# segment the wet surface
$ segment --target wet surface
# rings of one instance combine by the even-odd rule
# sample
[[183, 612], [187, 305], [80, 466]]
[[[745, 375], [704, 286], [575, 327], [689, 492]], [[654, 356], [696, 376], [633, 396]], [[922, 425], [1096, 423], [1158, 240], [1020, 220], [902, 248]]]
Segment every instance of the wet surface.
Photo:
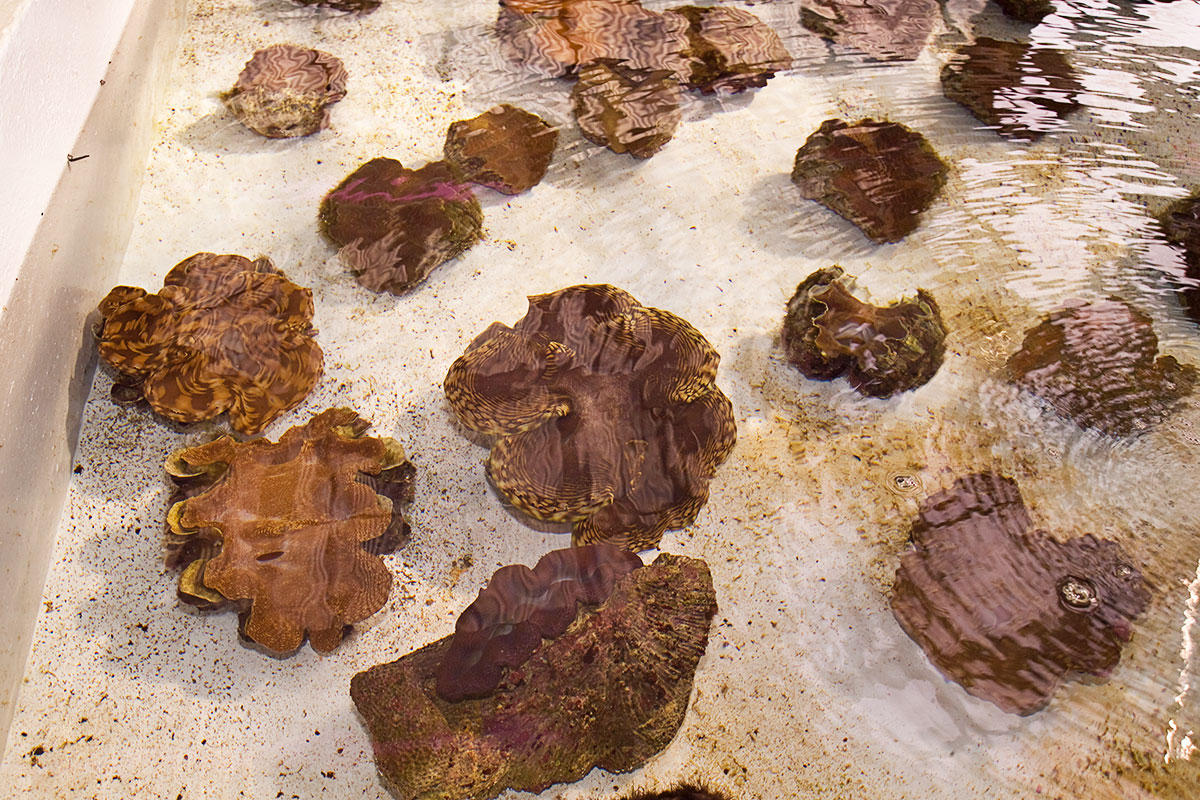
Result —
[[[1146, 318], [1158, 356], [1200, 365], [1200, 333], [1178, 296], [1189, 283], [1185, 246], [1169, 239], [1164, 216], [1200, 185], [1198, 4], [1056, 1], [1037, 25], [978, 0], [951, 0], [934, 17], [915, 58], [876, 57], [852, 41], [823, 38], [803, 24], [804, 1], [737, 3], [774, 29], [794, 62], [760, 87], [739, 94], [682, 92], [674, 137], [642, 162], [589, 141], [573, 119], [570, 69], [557, 50], [537, 49], [545, 70], [514, 63], [496, 3], [385, 3], [369, 15], [332, 14], [277, 0], [216, 0], [195, 4], [121, 281], [156, 287], [166, 266], [195, 251], [267, 253], [314, 296], [327, 372], [306, 402], [267, 431], [273, 437], [319, 408], [351, 404], [418, 461], [412, 543], [384, 560], [396, 581], [390, 600], [327, 659], [306, 651], [280, 661], [234, 643], [232, 614], [198, 618], [181, 609], [161, 560], [165, 456], [203, 436], [109, 404], [110, 374], [98, 375], [25, 685], [0, 776], [16, 790], [43, 797], [214, 796], [389, 796], [375, 775], [370, 743], [347, 695], [351, 676], [444, 637], [498, 566], [534, 563], [567, 540], [509, 513], [484, 480], [485, 449], [454, 420], [440, 386], [449, 366], [492, 320], [518, 320], [529, 296], [580, 283], [611, 283], [694, 324], [722, 357], [716, 384], [732, 401], [739, 441], [715, 476], [696, 523], [662, 538], [660, 549], [707, 561], [720, 607], [679, 734], [662, 753], [631, 774], [596, 772], [542, 796], [572, 800], [665, 789], [690, 779], [733, 797], [901, 798], [1186, 798], [1200, 780], [1200, 654], [1196, 469], [1200, 400], [1186, 393], [1135, 436], [1084, 425], [1012, 382], [1007, 366], [1030, 330], [1065, 308], [1120, 302]], [[1060, 544], [1089, 535], [1115, 544], [1145, 580], [1149, 598], [1106, 676], [1066, 675], [1040, 711], [1014, 715], [948, 681], [891, 613], [892, 585], [923, 502], [981, 472], [1015, 480], [1032, 526]], [[314, 221], [321, 197], [363, 162], [384, 155], [414, 166], [440, 158], [448, 126], [504, 102], [524, 107], [560, 129], [558, 147], [542, 182], [514, 198], [480, 188], [485, 237], [401, 297], [369, 294], [353, 280]], [[924, 289], [936, 298], [947, 331], [944, 363], [926, 384], [884, 400], [862, 396], [845, 381], [811, 381], [788, 365], [780, 338], [785, 305], [800, 280], [838, 263], [877, 306]], [[876, 245], [852, 223], [805, 199], [788, 178], [797, 151], [825, 119], [894, 121], [920, 133], [949, 167], [942, 187], [905, 239]], [[942, 71], [982, 37], [1025, 43], [1070, 62], [1078, 105], [1033, 141], [1008, 140], [943, 92]], [[319, 48], [343, 60], [354, 81], [325, 131], [289, 142], [263, 140], [234, 121], [218, 100], [251, 52], [281, 40]], [[1074, 574], [1055, 576], [1056, 601], [1091, 607], [1089, 588]], [[1082, 339], [1085, 361], [1110, 344]], [[658, 15], [677, 4], [643, 2]]]

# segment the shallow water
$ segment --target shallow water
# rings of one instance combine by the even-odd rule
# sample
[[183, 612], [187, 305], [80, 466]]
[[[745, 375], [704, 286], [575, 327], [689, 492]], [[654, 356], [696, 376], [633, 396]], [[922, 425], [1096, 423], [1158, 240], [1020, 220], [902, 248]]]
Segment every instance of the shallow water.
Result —
[[[20, 702], [0, 774], [13, 791], [40, 797], [387, 797], [347, 691], [351, 675], [442, 637], [495, 570], [568, 544], [564, 534], [536, 530], [502, 505], [483, 477], [484, 450], [454, 419], [440, 387], [448, 366], [491, 321], [516, 322], [529, 296], [578, 283], [610, 282], [693, 323], [722, 354], [717, 383], [733, 402], [739, 437], [696, 524], [665, 536], [660, 549], [707, 560], [720, 606], [684, 726], [666, 751], [632, 774], [593, 773], [544, 797], [589, 798], [698, 778], [737, 797], [994, 797], [1185, 798], [1200, 782], [1200, 598], [1200, 501], [1195, 492], [1200, 396], [1189, 396], [1141, 436], [1109, 437], [1079, 427], [1004, 380], [1004, 364], [1033, 326], [1064, 303], [1121, 297], [1151, 317], [1161, 352], [1200, 366], [1200, 336], [1175, 295], [1185, 264], [1154, 218], [1200, 183], [1200, 3], [1067, 2], [1032, 29], [977, 1], [948, 3], [916, 60], [875, 62], [802, 29], [798, 1], [738, 3], [778, 29], [796, 64], [761, 88], [738, 96], [688, 97], [676, 137], [648, 162], [613, 154], [581, 138], [570, 116], [569, 83], [536, 76], [506, 61], [491, 31], [497, 8], [491, 0], [439, 3], [392, 0], [365, 18], [297, 8], [282, 0], [196, 0], [177, 62], [120, 282], [156, 290], [169, 267], [197, 250], [268, 256], [295, 281], [313, 289], [326, 373], [306, 401], [266, 430], [271, 438], [330, 405], [349, 405], [403, 445], [418, 471], [412, 542], [385, 561], [397, 580], [388, 603], [328, 657], [306, 649], [280, 660], [237, 643], [235, 614], [199, 615], [176, 601], [176, 575], [163, 567], [164, 458], [221, 430], [221, 423], [180, 428], [110, 403], [111, 372], [97, 374]], [[890, 586], [920, 502], [963, 475], [987, 469], [1015, 478], [1035, 523], [1060, 539], [1091, 533], [1119, 542], [1147, 579], [1153, 597], [1111, 677], [1063, 683], [1045, 709], [1024, 717], [1005, 713], [943, 678], [889, 611]], [[502, 101], [522, 106], [562, 127], [556, 159], [542, 185], [513, 198], [480, 189], [486, 239], [402, 297], [371, 294], [354, 282], [314, 223], [319, 199], [362, 161], [384, 154], [412, 167], [440, 157], [445, 127]], [[845, 380], [809, 381], [788, 365], [778, 338], [786, 301], [801, 279], [835, 262], [857, 277], [860, 294], [880, 303], [925, 288], [937, 298], [948, 330], [946, 361], [929, 384], [886, 401], [861, 397]], [[920, 131], [952, 169], [917, 230], [896, 244], [875, 245], [850, 223], [802, 197], [788, 178], [796, 151], [825, 118], [888, 118]], [[1025, 40], [1066, 53], [1082, 85], [1081, 108], [1035, 144], [1002, 140], [941, 92], [938, 75], [954, 48], [979, 36]], [[343, 59], [351, 77], [330, 129], [300, 140], [264, 141], [237, 124], [218, 101], [253, 50], [283, 40], [320, 48]]]

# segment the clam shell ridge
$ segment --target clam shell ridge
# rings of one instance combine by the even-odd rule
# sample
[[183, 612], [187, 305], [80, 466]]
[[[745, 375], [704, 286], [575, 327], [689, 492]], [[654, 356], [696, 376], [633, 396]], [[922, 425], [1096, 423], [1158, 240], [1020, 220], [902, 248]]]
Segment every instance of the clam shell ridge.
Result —
[[[370, 424], [348, 408], [334, 408], [313, 417], [307, 424], [289, 429], [276, 444], [262, 438], [240, 443], [228, 436], [175, 453], [166, 463], [167, 472], [180, 487], [182, 497], [168, 512], [168, 527], [173, 537], [168, 565], [183, 567], [179, 588], [181, 600], [210, 609], [233, 603], [243, 612], [242, 631], [248, 638], [279, 654], [298, 649], [306, 634], [315, 651], [329, 652], [340, 643], [348, 626], [380, 610], [390, 593], [392, 578], [373, 545], [393, 533], [401, 510], [397, 501], [410, 497], [412, 471], [399, 444], [391, 439], [363, 436]], [[386, 482], [405, 486], [381, 487]]]
[[518, 509], [538, 520], [573, 523], [575, 544], [608, 541], [637, 551], [655, 546], [665, 530], [690, 525], [707, 499], [709, 482], [736, 442], [736, 430], [730, 402], [714, 383], [720, 356], [698, 330], [672, 313], [640, 305], [630, 294], [610, 285], [580, 285], [529, 298], [528, 314], [512, 327], [494, 322], [451, 367], [443, 384], [447, 398], [458, 419], [469, 428], [494, 436], [487, 472], [496, 489]]
[[244, 434], [253, 435], [306, 398], [323, 370], [323, 355], [311, 324], [314, 310], [311, 290], [293, 284], [264, 257], [253, 262], [241, 256], [197, 253], [172, 268], [157, 295], [136, 287], [115, 287], [100, 304], [99, 355], [121, 374], [123, 380], [136, 386], [154, 411], [176, 422], [187, 423], [210, 419], [228, 411], [231, 427]]

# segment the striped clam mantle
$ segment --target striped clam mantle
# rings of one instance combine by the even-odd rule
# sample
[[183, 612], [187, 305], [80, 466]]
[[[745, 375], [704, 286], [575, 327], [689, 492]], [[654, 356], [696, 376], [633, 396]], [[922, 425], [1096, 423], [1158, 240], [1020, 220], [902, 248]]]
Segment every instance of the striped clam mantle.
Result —
[[312, 292], [291, 282], [264, 256], [252, 262], [243, 256], [197, 253], [170, 269], [159, 292], [153, 295], [138, 287], [117, 286], [102, 301], [99, 308], [102, 319], [97, 329], [100, 357], [119, 373], [112, 393], [117, 401], [147, 402], [155, 412], [175, 422], [188, 423], [211, 419], [227, 412], [233, 429], [252, 436], [302, 401], [315, 385], [323, 369], [323, 352], [314, 340]]

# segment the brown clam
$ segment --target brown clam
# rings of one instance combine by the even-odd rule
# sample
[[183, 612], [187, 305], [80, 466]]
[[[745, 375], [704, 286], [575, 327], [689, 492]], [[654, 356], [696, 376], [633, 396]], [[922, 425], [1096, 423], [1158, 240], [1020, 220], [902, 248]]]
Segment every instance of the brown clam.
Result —
[[[621, 62], [627, 68], [652, 71], [665, 70], [676, 77], [686, 71], [687, 21], [678, 15], [665, 15], [644, 8], [633, 0], [563, 0], [557, 3], [538, 3], [538, 8], [527, 13], [516, 10], [511, 3], [502, 6], [497, 22], [497, 34], [507, 57], [533, 71], [554, 77], [573, 74], [586, 64], [604, 59]], [[529, 3], [520, 3], [517, 8], [529, 7]]]
[[687, 20], [687, 48], [681, 52], [687, 57], [686, 67], [680, 78], [688, 87], [708, 94], [716, 92], [737, 93], [751, 88], [764, 86], [776, 73], [791, 67], [792, 59], [777, 33], [753, 14], [743, 9], [718, 6], [683, 6], [668, 10], [665, 15], [679, 15]]
[[1200, 323], [1200, 194], [1193, 194], [1172, 204], [1162, 216], [1161, 222], [1168, 241], [1182, 248], [1186, 282], [1179, 291], [1186, 312], [1191, 319]]
[[152, 295], [138, 287], [116, 286], [100, 304], [101, 321], [97, 329], [100, 357], [120, 373], [114, 397], [143, 397], [154, 411], [176, 422], [197, 422], [228, 412], [232, 428], [247, 435], [259, 433], [272, 421], [301, 402], [312, 389], [322, 371], [323, 359], [312, 325], [313, 310], [312, 292], [291, 282], [264, 257], [252, 262], [242, 256], [198, 253], [174, 266], [166, 276], [163, 289]]
[[926, 499], [912, 528], [910, 547], [901, 558], [890, 604], [897, 619], [938, 670], [972, 694], [1008, 712], [1025, 715], [1043, 708], [1061, 682], [1072, 672], [1106, 677], [1119, 662], [1122, 646], [1132, 636], [1132, 624], [1151, 600], [1141, 574], [1118, 544], [1089, 534], [1061, 541], [1033, 527], [1015, 482], [987, 471], [958, 479], [951, 488]]
[[1022, 346], [1007, 362], [1007, 374], [1015, 384], [1048, 402], [1057, 412], [1084, 427], [1117, 437], [1137, 433], [1165, 418], [1180, 399], [1190, 393], [1198, 380], [1197, 370], [1191, 365], [1182, 365], [1172, 356], [1158, 356], [1158, 342], [1149, 317], [1121, 300], [1111, 300], [1071, 306], [1052, 313], [1026, 333]]
[[641, 791], [623, 796], [623, 800], [729, 800], [728, 796], [716, 790], [692, 783], [685, 783], [663, 791]]
[[393, 577], [377, 554], [400, 546], [408, 534], [401, 508], [412, 498], [413, 469], [396, 440], [363, 436], [370, 424], [350, 409], [335, 407], [284, 433], [277, 444], [263, 439], [239, 443], [228, 436], [174, 453], [166, 463], [167, 472], [179, 487], [168, 515], [170, 566], [183, 568], [178, 590], [183, 601], [209, 609], [233, 606], [241, 610], [241, 633], [277, 654], [295, 651], [307, 637], [315, 650], [328, 653], [340, 643], [348, 626], [377, 612], [387, 601]]
[[245, 66], [232, 89], [222, 95], [222, 99], [238, 120], [255, 132], [267, 138], [289, 138], [306, 136], [328, 127], [330, 116], [329, 106], [345, 97], [348, 75], [341, 61], [335, 57], [322, 51], [290, 44], [278, 44], [257, 51]]
[[376, 158], [361, 165], [323, 198], [318, 216], [323, 233], [340, 246], [339, 257], [345, 267], [354, 274], [360, 284], [373, 291], [401, 294], [425, 278], [434, 268], [466, 251], [481, 238], [483, 213], [478, 200], [449, 164], [441, 160], [412, 171], [394, 159]]
[[928, 292], [919, 288], [915, 298], [896, 301], [886, 306], [876, 306], [857, 300], [846, 287], [854, 280], [836, 266], [814, 272], [801, 283], [788, 303], [782, 337], [788, 358], [807, 378], [830, 380], [845, 375], [853, 387], [864, 394], [883, 399], [927, 383], [942, 364], [946, 332], [937, 303]]
[[1027, 44], [980, 37], [972, 44], [958, 48], [956, 60], [946, 65], [940, 75], [944, 96], [963, 105], [982, 122], [995, 128], [1000, 135], [1007, 138], [1032, 141], [1062, 126], [1061, 118], [1079, 106], [1077, 96], [1083, 89], [1066, 59], [1058, 50], [1036, 49]]
[[995, 0], [996, 4], [1007, 17], [1034, 24], [1040, 23], [1042, 19], [1054, 12], [1054, 3], [1050, 0]]
[[541, 181], [550, 163], [558, 138], [558, 131], [536, 115], [509, 104], [501, 104], [474, 118], [455, 122], [448, 129], [444, 149], [444, 159], [459, 171], [466, 180], [512, 196], [526, 191]]
[[606, 146], [615, 153], [628, 153], [636, 158], [645, 159], [659, 151], [672, 137], [682, 117], [680, 109], [681, 89], [670, 71], [639, 69], [610, 58], [586, 64], [581, 70], [571, 96], [575, 117], [584, 136], [594, 143]]
[[376, 10], [382, 4], [382, 0], [291, 0], [292, 3], [304, 6], [330, 9], [354, 13], [366, 13]]
[[496, 489], [518, 509], [540, 520], [573, 523], [575, 543], [610, 541], [637, 551], [655, 546], [665, 530], [690, 525], [708, 498], [708, 483], [733, 446], [737, 433], [730, 403], [714, 382], [720, 356], [696, 329], [672, 313], [642, 306], [625, 291], [609, 285], [583, 285], [529, 298], [528, 314], [512, 328], [496, 322], [474, 340], [450, 369], [443, 384], [449, 404], [463, 425], [494, 437], [487, 470]]
[[804, 26], [823, 38], [835, 43], [853, 48], [873, 58], [883, 60], [914, 60], [919, 56], [939, 20], [941, 9], [937, 0], [806, 0], [801, 12], [801, 21]]
[[839, 119], [825, 120], [797, 152], [791, 178], [806, 198], [819, 202], [855, 224], [875, 242], [895, 242], [912, 232], [919, 224], [919, 214], [930, 205], [944, 184], [947, 168], [923, 136], [898, 123], [868, 119], [851, 124]]

